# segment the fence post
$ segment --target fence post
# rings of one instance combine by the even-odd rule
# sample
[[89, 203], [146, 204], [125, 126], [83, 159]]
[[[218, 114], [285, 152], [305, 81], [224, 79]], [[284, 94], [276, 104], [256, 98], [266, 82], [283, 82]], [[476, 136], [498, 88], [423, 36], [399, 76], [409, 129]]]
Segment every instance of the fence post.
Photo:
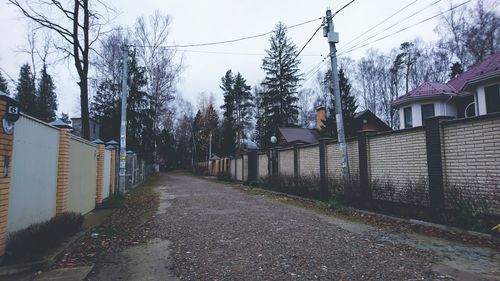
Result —
[[116, 148], [112, 148], [114, 149], [111, 149], [111, 155], [110, 174], [110, 194], [113, 195], [114, 195], [115, 191], [115, 186], [116, 182], [115, 181], [116, 177], [115, 172], [116, 174]]
[[59, 128], [59, 140], [58, 163], [57, 177], [56, 206], [56, 215], [60, 215], [67, 211], [67, 205], [69, 182], [70, 150], [70, 143], [71, 139], [70, 134], [70, 130], [65, 128]]
[[319, 159], [320, 181], [320, 189], [321, 197], [324, 199], [329, 199], [328, 183], [327, 176], [327, 172], [326, 165], [327, 167], [326, 159], [327, 155], [326, 154], [326, 144], [324, 140], [320, 140], [319, 143]]
[[429, 189], [430, 209], [433, 215], [443, 214], [444, 209], [444, 188], [443, 173], [441, 147], [441, 128], [440, 124], [441, 120], [451, 119], [451, 117], [439, 116], [432, 117], [425, 120], [425, 127], [426, 143], [427, 157], [428, 175]]
[[101, 205], [103, 200], [102, 196], [102, 192], [104, 173], [104, 160], [105, 146], [103, 143], [99, 143], [98, 146], [97, 165], [96, 186], [96, 205], [99, 206]]
[[0, 179], [0, 263], [3, 262], [3, 258], [5, 254], [6, 245], [8, 233], [8, 220], [9, 198], [11, 175], [11, 167], [13, 151], [13, 132], [8, 134], [3, 126], [2, 122], [6, 115], [7, 106], [11, 104], [18, 104], [15, 100], [0, 92], [0, 160], [0, 169], [3, 175]]
[[358, 144], [359, 166], [359, 172], [361, 203], [365, 207], [369, 205], [371, 201], [372, 197], [372, 192], [369, 180], [368, 169], [368, 135], [366, 131], [362, 131], [358, 133]]
[[299, 147], [298, 145], [294, 145], [294, 164], [293, 162], [294, 168], [294, 179], [297, 181], [299, 177], [300, 174], [299, 169]]

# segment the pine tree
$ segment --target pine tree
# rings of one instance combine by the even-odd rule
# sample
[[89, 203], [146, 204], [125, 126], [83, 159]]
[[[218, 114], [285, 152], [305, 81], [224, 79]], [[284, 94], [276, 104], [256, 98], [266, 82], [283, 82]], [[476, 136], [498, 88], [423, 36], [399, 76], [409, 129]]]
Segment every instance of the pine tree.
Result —
[[37, 98], [35, 90], [35, 84], [32, 72], [31, 73], [31, 68], [28, 63], [21, 66], [18, 82], [16, 89], [17, 92], [15, 98], [19, 103], [22, 111], [27, 114], [33, 116], [37, 116]]
[[[357, 132], [356, 123], [354, 118], [357, 107], [356, 97], [351, 92], [351, 85], [342, 67], [339, 71], [339, 83], [341, 94], [342, 108], [342, 112], [344, 127], [345, 137], [351, 137], [355, 136]], [[324, 123], [325, 125], [322, 131], [322, 135], [332, 137], [337, 139], [336, 113], [333, 89], [329, 86], [330, 92], [330, 104], [328, 108], [328, 115], [327, 119]], [[325, 74], [323, 82], [326, 85], [330, 85], [331, 77], [331, 70], [328, 70]]]
[[8, 85], [6, 80], [3, 76], [1, 72], [0, 73], [0, 91], [5, 92], [3, 93], [9, 94]]
[[297, 92], [298, 84], [300, 77], [298, 66], [300, 62], [297, 58], [297, 48], [287, 36], [287, 27], [281, 22], [277, 24], [270, 39], [270, 49], [266, 51], [267, 55], [263, 60], [262, 68], [265, 72], [266, 76], [262, 84], [266, 89], [266, 93], [263, 95], [262, 104], [264, 111], [264, 119], [262, 123], [265, 128], [264, 144], [269, 144], [269, 140], [271, 136], [276, 134], [279, 127], [296, 126], [298, 121]]
[[43, 121], [48, 122], [52, 122], [55, 118], [58, 105], [57, 100], [57, 96], [55, 92], [55, 86], [52, 77], [47, 72], [46, 64], [42, 69], [38, 87], [38, 108], [36, 117]]
[[225, 75], [221, 79], [221, 85], [220, 87], [223, 92], [224, 99], [224, 103], [221, 107], [224, 111], [223, 115], [223, 119], [221, 131], [222, 145], [222, 155], [226, 156], [233, 155], [236, 148], [235, 143], [236, 138], [236, 134], [234, 128], [235, 121], [234, 114], [235, 108], [235, 104], [233, 92], [234, 84], [234, 78], [231, 70], [228, 70]]
[[[141, 155], [146, 161], [151, 162], [153, 158], [154, 144], [153, 124], [150, 110], [148, 105], [150, 97], [144, 90], [146, 85], [146, 79], [144, 73], [144, 68], [138, 65], [135, 52], [131, 51], [128, 58], [128, 83], [129, 93], [127, 97], [127, 149], [132, 150]], [[90, 117], [101, 125], [100, 138], [105, 141], [112, 140], [119, 140], [120, 134], [121, 106], [121, 85], [114, 82], [110, 77], [100, 83], [94, 96], [91, 102], [90, 110]], [[160, 134], [158, 138], [163, 137]]]
[[246, 84], [246, 81], [240, 73], [237, 73], [234, 82], [234, 87], [233, 92], [235, 104], [236, 124], [236, 128], [235, 129], [238, 142], [241, 142], [242, 139], [247, 139], [247, 135], [252, 119], [252, 110], [254, 105], [252, 102], [253, 97], [250, 91], [251, 87]]

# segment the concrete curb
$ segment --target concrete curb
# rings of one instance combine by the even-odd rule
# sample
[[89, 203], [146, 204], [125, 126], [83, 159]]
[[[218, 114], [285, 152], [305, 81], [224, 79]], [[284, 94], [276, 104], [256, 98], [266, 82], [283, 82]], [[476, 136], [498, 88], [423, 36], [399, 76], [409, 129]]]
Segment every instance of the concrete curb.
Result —
[[81, 231], [71, 237], [65, 242], [60, 245], [53, 253], [49, 255], [45, 258], [39, 261], [10, 265], [4, 266], [0, 266], [0, 276], [6, 276], [18, 274], [27, 272], [32, 271], [36, 271], [50, 266], [54, 264], [64, 253], [67, 249], [82, 239], [88, 231]]
[[[461, 235], [465, 235], [482, 239], [492, 240], [494, 242], [500, 244], [500, 238], [494, 236], [490, 234], [482, 233], [474, 231], [460, 229], [460, 228], [443, 225], [424, 221], [413, 219], [405, 219], [388, 215], [373, 212], [369, 211], [352, 208], [355, 211], [359, 213], [385, 218], [385, 219], [397, 222], [417, 226], [421, 226], [430, 228], [434, 228], [451, 233]], [[283, 196], [295, 199], [309, 202], [314, 203], [318, 201], [312, 199], [289, 194], [278, 192], [260, 188], [250, 188], [240, 184], [241, 188], [249, 190], [254, 189], [262, 190], [262, 191], [276, 195]]]

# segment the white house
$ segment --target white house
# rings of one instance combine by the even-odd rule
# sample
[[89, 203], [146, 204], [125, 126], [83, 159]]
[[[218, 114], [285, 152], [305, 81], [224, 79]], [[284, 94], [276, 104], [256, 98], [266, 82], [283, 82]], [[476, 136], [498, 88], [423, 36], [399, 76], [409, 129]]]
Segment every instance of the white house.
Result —
[[448, 116], [457, 118], [461, 118], [500, 112], [500, 51], [485, 60], [475, 65], [465, 72], [446, 83], [426, 82], [404, 95], [397, 98], [391, 105], [399, 111], [400, 121], [400, 129], [422, 126], [425, 122], [425, 119], [434, 116]]

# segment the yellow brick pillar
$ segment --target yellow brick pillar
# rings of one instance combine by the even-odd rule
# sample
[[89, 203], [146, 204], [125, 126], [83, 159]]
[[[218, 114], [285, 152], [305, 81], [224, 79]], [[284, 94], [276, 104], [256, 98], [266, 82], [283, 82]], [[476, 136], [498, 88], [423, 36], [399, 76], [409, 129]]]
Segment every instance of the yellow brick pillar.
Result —
[[110, 174], [110, 194], [113, 195], [115, 194], [116, 182], [116, 148], [113, 148], [111, 151], [111, 155]]
[[102, 195], [103, 188], [104, 170], [104, 161], [105, 145], [101, 143], [99, 144], [98, 145], [97, 166], [96, 187], [96, 205], [101, 205], [103, 200]]
[[70, 134], [70, 130], [66, 128], [61, 128], [60, 131], [59, 142], [58, 163], [57, 182], [56, 205], [56, 215], [60, 215], [67, 211], [67, 203], [69, 183], [70, 149], [70, 142], [71, 138]]
[[13, 151], [13, 132], [12, 128], [4, 128], [3, 119], [15, 121], [19, 118], [19, 109], [16, 101], [12, 99], [2, 92], [0, 92], [0, 262], [2, 261], [5, 254], [6, 244], [8, 233], [8, 218], [9, 200], [10, 184], [12, 172], [11, 167]]

